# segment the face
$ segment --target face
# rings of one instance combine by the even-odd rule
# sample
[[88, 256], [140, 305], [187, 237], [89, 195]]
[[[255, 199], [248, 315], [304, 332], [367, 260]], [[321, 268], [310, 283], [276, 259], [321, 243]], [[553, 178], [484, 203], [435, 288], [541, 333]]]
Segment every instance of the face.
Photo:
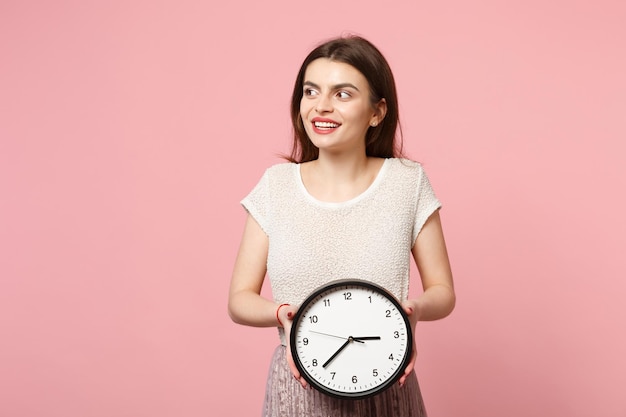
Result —
[[310, 63], [305, 72], [303, 83], [303, 94], [300, 105], [300, 114], [306, 132], [313, 143], [321, 152], [328, 151], [334, 152], [359, 151], [365, 151], [365, 134], [372, 124], [378, 124], [384, 116], [385, 106], [384, 99], [380, 102], [373, 106], [370, 100], [369, 84], [366, 78], [355, 68], [348, 64], [332, 61], [323, 57]]

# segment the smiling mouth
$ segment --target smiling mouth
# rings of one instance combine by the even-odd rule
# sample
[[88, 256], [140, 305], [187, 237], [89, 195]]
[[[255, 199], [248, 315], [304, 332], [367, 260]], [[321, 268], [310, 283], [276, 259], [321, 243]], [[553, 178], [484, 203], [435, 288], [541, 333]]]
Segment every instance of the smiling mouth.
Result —
[[340, 126], [340, 124], [331, 122], [327, 122], [315, 121], [313, 124], [316, 128], [321, 129], [332, 129], [336, 128]]

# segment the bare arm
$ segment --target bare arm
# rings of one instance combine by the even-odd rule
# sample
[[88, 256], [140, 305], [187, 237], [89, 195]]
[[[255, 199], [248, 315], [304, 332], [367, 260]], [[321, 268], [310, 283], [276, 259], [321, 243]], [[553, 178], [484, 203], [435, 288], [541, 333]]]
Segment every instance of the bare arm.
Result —
[[[278, 310], [279, 304], [265, 298], [260, 295], [261, 290], [266, 273], [266, 268], [268, 252], [268, 238], [257, 222], [252, 217], [248, 215], [238, 254], [236, 259], [229, 292], [228, 311], [231, 318], [235, 323], [258, 327], [271, 327], [283, 324], [288, 344], [293, 316], [298, 308], [294, 306], [286, 306]], [[294, 376], [302, 386], [306, 387], [307, 383], [301, 376], [294, 364], [289, 347], [286, 351], [288, 364]], [[280, 315], [277, 320], [277, 310]]]
[[422, 229], [412, 249], [412, 253], [420, 274], [424, 291], [417, 299], [409, 300], [409, 304], [417, 314], [417, 321], [428, 321], [437, 320], [445, 317], [451, 313], [455, 306], [456, 298], [454, 290], [453, 279], [444, 238], [439, 212], [435, 211], [428, 219]]
[[261, 296], [260, 294], [266, 272], [266, 266], [268, 251], [268, 237], [252, 216], [248, 215], [238, 253], [235, 263], [229, 291], [228, 308], [229, 315], [235, 323], [258, 327], [266, 327], [277, 326], [276, 312], [278, 304]]
[[[444, 238], [439, 212], [435, 211], [424, 224], [412, 249], [412, 253], [420, 274], [424, 292], [417, 298], [408, 300], [403, 303], [414, 330], [418, 321], [428, 321], [437, 320], [445, 317], [451, 313], [455, 306], [456, 300], [451, 269]], [[400, 380], [400, 385], [404, 384], [406, 378], [414, 368], [417, 352], [414, 342], [413, 357]]]

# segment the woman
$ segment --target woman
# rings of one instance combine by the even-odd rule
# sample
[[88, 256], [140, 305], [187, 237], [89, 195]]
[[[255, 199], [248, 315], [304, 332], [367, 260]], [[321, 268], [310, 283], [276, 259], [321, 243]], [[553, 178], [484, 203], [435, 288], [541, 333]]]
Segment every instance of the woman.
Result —
[[[288, 346], [291, 323], [299, 304], [315, 289], [328, 282], [343, 278], [365, 278], [383, 286], [401, 301], [414, 329], [418, 321], [442, 319], [454, 309], [455, 301], [452, 276], [439, 215], [440, 206], [420, 165], [401, 157], [401, 145], [395, 141], [399, 129], [397, 96], [392, 73], [385, 59], [375, 46], [359, 36], [329, 40], [314, 49], [303, 62], [295, 83], [291, 106], [294, 140], [290, 162], [270, 167], [253, 190], [242, 202], [248, 216], [233, 273], [229, 296], [229, 314], [235, 322], [249, 326], [278, 327], [281, 344], [276, 350], [271, 363], [263, 412], [264, 416], [426, 416], [414, 369], [416, 350], [398, 384], [375, 396], [360, 400], [343, 400], [330, 397], [309, 388], [294, 365]], [[411, 253], [419, 270], [424, 292], [415, 299], [408, 299], [410, 257]], [[274, 301], [261, 297], [260, 292], [266, 273], [270, 280]]]

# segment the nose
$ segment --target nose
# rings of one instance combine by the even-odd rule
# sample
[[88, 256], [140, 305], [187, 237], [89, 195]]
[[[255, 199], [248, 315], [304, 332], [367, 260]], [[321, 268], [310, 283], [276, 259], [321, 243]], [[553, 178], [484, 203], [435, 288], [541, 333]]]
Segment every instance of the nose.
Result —
[[332, 102], [331, 98], [324, 94], [321, 94], [318, 99], [315, 108], [318, 113], [321, 113], [332, 112], [333, 109]]

